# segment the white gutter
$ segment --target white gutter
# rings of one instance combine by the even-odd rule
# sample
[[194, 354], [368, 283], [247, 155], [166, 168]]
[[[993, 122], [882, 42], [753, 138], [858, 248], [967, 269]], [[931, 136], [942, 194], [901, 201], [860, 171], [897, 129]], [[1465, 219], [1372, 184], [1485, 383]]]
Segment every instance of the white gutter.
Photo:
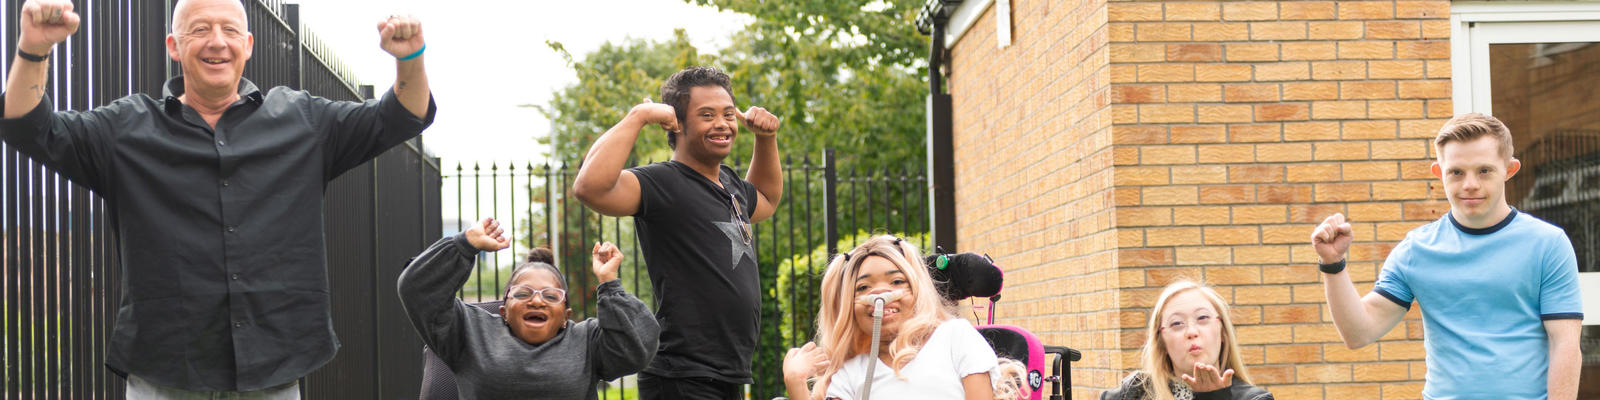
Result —
[[993, 4], [993, 0], [968, 0], [961, 3], [952, 15], [946, 28], [946, 35], [944, 43], [947, 50], [952, 48], [960, 39], [976, 22], [983, 13]]

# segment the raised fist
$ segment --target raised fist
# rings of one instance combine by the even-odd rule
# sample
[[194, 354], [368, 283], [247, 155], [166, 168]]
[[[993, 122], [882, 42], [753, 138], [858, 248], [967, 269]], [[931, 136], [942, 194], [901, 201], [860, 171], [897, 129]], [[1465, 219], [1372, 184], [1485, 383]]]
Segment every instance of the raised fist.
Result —
[[780, 125], [781, 120], [763, 108], [753, 106], [743, 113], [738, 113], [741, 124], [758, 136], [773, 136]]
[[1340, 212], [1330, 216], [1314, 230], [1311, 236], [1312, 244], [1320, 259], [1320, 263], [1326, 264], [1333, 263], [1343, 260], [1353, 240], [1352, 228]]
[[602, 243], [597, 243], [593, 249], [592, 264], [593, 271], [600, 283], [608, 282], [617, 279], [619, 266], [624, 257], [619, 248], [614, 244], [610, 242], [604, 242]]
[[380, 35], [380, 47], [398, 59], [409, 56], [422, 49], [425, 43], [423, 38], [420, 20], [409, 15], [405, 16], [392, 15], [377, 24]]
[[64, 41], [77, 31], [80, 21], [79, 15], [75, 13], [73, 4], [68, 0], [29, 0], [21, 7], [20, 30], [18, 49], [31, 54], [42, 55], [50, 51], [56, 44]]

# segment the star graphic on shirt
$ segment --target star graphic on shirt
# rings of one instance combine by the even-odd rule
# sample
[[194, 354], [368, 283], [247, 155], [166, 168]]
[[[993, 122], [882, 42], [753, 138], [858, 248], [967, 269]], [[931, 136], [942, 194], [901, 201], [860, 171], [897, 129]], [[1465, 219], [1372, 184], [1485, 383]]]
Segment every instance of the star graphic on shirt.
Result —
[[712, 223], [718, 227], [729, 239], [731, 244], [732, 264], [732, 269], [737, 269], [743, 258], [749, 256], [754, 263], [754, 251], [750, 244], [745, 241], [745, 227], [742, 221], [729, 222], [713, 221]]

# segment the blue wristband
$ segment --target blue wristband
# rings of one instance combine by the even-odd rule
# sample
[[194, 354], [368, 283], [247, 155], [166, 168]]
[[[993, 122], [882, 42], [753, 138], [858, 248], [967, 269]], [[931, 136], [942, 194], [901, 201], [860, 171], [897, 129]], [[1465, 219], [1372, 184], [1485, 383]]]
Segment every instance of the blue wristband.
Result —
[[423, 54], [426, 49], [426, 44], [425, 44], [415, 52], [411, 54], [397, 59], [397, 61], [407, 61], [418, 57]]

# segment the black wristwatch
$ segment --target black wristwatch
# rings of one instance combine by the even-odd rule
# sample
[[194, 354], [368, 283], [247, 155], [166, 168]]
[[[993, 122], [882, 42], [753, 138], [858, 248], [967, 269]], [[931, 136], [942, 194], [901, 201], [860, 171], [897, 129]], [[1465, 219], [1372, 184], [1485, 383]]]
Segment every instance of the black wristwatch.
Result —
[[37, 55], [26, 52], [18, 48], [16, 52], [19, 57], [25, 60], [33, 62], [42, 62], [48, 59], [50, 54], [47, 52], [42, 55]]
[[1346, 268], [1346, 261], [1342, 259], [1334, 263], [1326, 264], [1321, 264], [1319, 260], [1319, 268], [1323, 273], [1328, 274], [1336, 274], [1342, 271]]

